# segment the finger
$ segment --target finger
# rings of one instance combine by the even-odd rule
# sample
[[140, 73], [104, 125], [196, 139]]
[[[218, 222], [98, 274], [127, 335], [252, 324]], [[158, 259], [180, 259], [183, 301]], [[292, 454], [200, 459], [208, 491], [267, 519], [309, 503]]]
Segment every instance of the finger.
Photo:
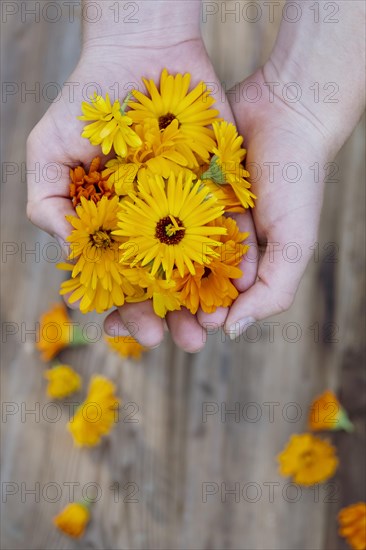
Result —
[[27, 140], [27, 183], [28, 195], [27, 214], [31, 222], [56, 238], [62, 244], [70, 233], [71, 227], [65, 219], [65, 215], [75, 215], [69, 193], [70, 175], [70, 167], [83, 163], [87, 163], [94, 157], [95, 153], [87, 140], [81, 138], [77, 121], [71, 125], [69, 139], [66, 148], [62, 137], [58, 135], [58, 131], [53, 122], [51, 114], [52, 108], [32, 131]]
[[140, 303], [128, 303], [118, 309], [123, 324], [129, 331], [130, 335], [140, 342], [143, 346], [151, 348], [157, 347], [162, 341], [164, 336], [164, 329], [163, 320], [154, 313], [152, 301], [148, 300]]
[[71, 232], [72, 228], [70, 224], [66, 219], [65, 216], [71, 215], [75, 216], [75, 212], [70, 199], [59, 197], [49, 197], [38, 201], [29, 201], [27, 205], [27, 214], [30, 221], [35, 225], [48, 233], [52, 236], [56, 238], [59, 244], [62, 248], [64, 254], [68, 252], [67, 247], [66, 238]]
[[[250, 212], [246, 212], [241, 214], [230, 213], [230, 216], [236, 221], [240, 231], [244, 233], [249, 233], [248, 237], [244, 242], [250, 246], [247, 254], [245, 254], [238, 267], [240, 268], [243, 274], [241, 278], [232, 280], [235, 287], [241, 292], [245, 291], [253, 285], [257, 276], [258, 257], [257, 242], [253, 219]], [[206, 313], [200, 308], [197, 313], [197, 318], [202, 327], [223, 327], [228, 313], [228, 308], [219, 307], [214, 313]]]
[[291, 306], [297, 289], [310, 255], [307, 251], [308, 246], [300, 247], [300, 256], [296, 262], [284, 254], [285, 243], [276, 242], [277, 252], [271, 246], [267, 246], [265, 254], [260, 262], [257, 282], [239, 296], [232, 306], [225, 323], [225, 330], [233, 340], [242, 333], [249, 324], [286, 310]]
[[234, 286], [241, 292], [245, 291], [253, 285], [257, 277], [258, 263], [258, 246], [253, 218], [250, 212], [247, 211], [242, 214], [231, 213], [230, 215], [236, 222], [241, 233], [249, 233], [248, 237], [244, 242], [245, 245], [249, 245], [249, 249], [241, 261], [238, 267], [240, 268], [243, 274], [242, 277], [233, 280]]
[[130, 333], [127, 327], [123, 323], [120, 314], [118, 310], [115, 310], [107, 316], [104, 321], [104, 331], [110, 336], [130, 336]]
[[189, 353], [195, 353], [199, 351], [204, 347], [206, 338], [205, 337], [206, 333], [199, 323], [194, 315], [189, 312], [185, 307], [180, 310], [167, 313], [167, 323], [173, 339], [177, 346]]
[[223, 326], [227, 317], [229, 309], [228, 308], [218, 307], [215, 312], [211, 313], [205, 313], [200, 307], [197, 313], [197, 319], [202, 328], [207, 329], [208, 327], [212, 328], [215, 327], [219, 328]]

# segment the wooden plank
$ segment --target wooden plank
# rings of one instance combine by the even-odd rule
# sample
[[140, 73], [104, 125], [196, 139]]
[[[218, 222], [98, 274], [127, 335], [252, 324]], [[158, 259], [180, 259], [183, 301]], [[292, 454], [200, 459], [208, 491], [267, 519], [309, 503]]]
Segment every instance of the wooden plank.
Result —
[[[86, 383], [93, 373], [104, 373], [115, 381], [124, 404], [117, 427], [99, 449], [75, 450], [65, 428], [71, 402], [83, 399], [80, 393], [58, 409], [49, 407], [42, 375], [43, 367], [33, 346], [33, 336], [22, 331], [33, 328], [41, 312], [56, 298], [61, 275], [42, 253], [52, 240], [25, 220], [25, 183], [19, 172], [2, 184], [3, 242], [19, 244], [19, 250], [3, 260], [2, 314], [4, 323], [15, 323], [20, 332], [8, 338], [3, 350], [2, 399], [19, 406], [19, 412], [7, 417], [2, 430], [2, 481], [18, 492], [3, 505], [2, 544], [7, 549], [43, 548], [62, 549], [91, 548], [126, 549], [312, 549], [346, 548], [336, 537], [335, 515], [340, 506], [362, 498], [362, 487], [364, 395], [359, 391], [363, 356], [362, 339], [363, 229], [364, 207], [362, 182], [365, 172], [363, 127], [359, 126], [338, 158], [340, 169], [339, 181], [327, 187], [320, 237], [320, 259], [311, 261], [292, 310], [271, 320], [277, 324], [273, 343], [268, 324], [261, 323], [246, 339], [233, 344], [219, 334], [210, 335], [205, 352], [190, 357], [175, 348], [168, 337], [160, 348], [144, 356], [140, 362], [123, 361], [108, 352], [103, 341], [62, 354], [64, 359], [78, 368]], [[297, 502], [292, 488], [278, 475], [275, 457], [291, 434], [305, 430], [307, 409], [313, 395], [329, 386], [339, 391], [358, 428], [354, 435], [339, 435], [335, 440], [340, 450], [341, 468], [336, 478], [336, 502], [328, 502], [333, 485], [320, 487], [318, 503], [316, 491], [303, 489]], [[77, 60], [79, 49], [79, 23], [22, 23], [14, 17], [5, 26], [2, 41], [9, 55], [3, 74], [4, 81], [31, 84], [64, 81]], [[263, 18], [255, 24], [228, 18], [224, 25], [219, 17], [210, 17], [204, 29], [207, 45], [220, 77], [229, 87], [256, 68], [270, 51], [278, 26], [278, 19], [269, 26]], [[6, 132], [2, 141], [3, 160], [22, 165], [27, 134], [47, 108], [46, 99], [36, 102], [17, 93], [3, 105]], [[96, 483], [102, 494], [93, 511], [93, 520], [81, 544], [60, 535], [52, 526], [52, 518], [68, 500], [72, 482], [78, 499], [91, 483]], [[338, 343], [325, 342], [321, 328], [329, 322], [338, 325]], [[284, 331], [290, 324], [301, 328], [301, 338], [294, 344]], [[327, 262], [327, 243], [339, 243], [336, 263]], [[100, 317], [73, 314], [73, 319], [100, 326]], [[39, 242], [39, 256], [25, 256], [25, 250], [35, 249]], [[56, 422], [49, 421], [56, 412], [62, 416]], [[39, 498], [26, 490], [39, 489]], [[320, 338], [316, 339], [316, 326], [320, 327]]]

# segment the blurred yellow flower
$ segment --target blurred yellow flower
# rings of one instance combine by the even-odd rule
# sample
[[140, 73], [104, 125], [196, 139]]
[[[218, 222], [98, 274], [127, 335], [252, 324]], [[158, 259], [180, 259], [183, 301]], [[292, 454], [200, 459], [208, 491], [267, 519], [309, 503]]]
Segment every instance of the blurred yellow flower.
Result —
[[78, 503], [72, 503], [67, 505], [53, 520], [55, 526], [65, 534], [74, 538], [81, 538], [90, 519], [89, 504], [82, 502]]
[[308, 433], [292, 435], [284, 450], [278, 456], [280, 474], [284, 476], [292, 476], [293, 482], [298, 484], [307, 486], [323, 482], [333, 476], [338, 466], [338, 461], [335, 448], [327, 441]]
[[117, 419], [120, 400], [115, 395], [115, 385], [108, 379], [102, 376], [96, 375], [91, 380], [86, 400], [81, 404], [73, 418], [68, 423], [68, 428], [72, 435], [75, 445], [80, 446], [94, 446], [99, 444], [102, 436], [109, 433]]
[[130, 336], [113, 336], [107, 337], [105, 339], [108, 345], [115, 351], [124, 358], [130, 358], [139, 359], [146, 348], [143, 346], [132, 337]]
[[247, 179], [250, 173], [243, 168], [242, 163], [246, 154], [246, 150], [241, 147], [243, 139], [238, 133], [236, 127], [231, 123], [214, 121], [213, 126], [217, 144], [213, 149], [214, 155], [210, 162], [209, 169], [201, 176], [202, 180], [210, 180], [219, 186], [223, 186], [227, 185], [231, 186], [235, 194], [244, 208], [254, 207], [254, 200], [256, 197], [250, 190], [251, 186]]
[[346, 540], [353, 550], [366, 550], [366, 502], [358, 502], [342, 509], [340, 511], [338, 515], [339, 529], [339, 535], [346, 539]]
[[190, 73], [172, 75], [168, 73], [167, 69], [164, 69], [161, 74], [159, 90], [153, 80], [143, 79], [148, 95], [144, 94], [137, 90], [131, 92], [137, 101], [130, 101], [128, 106], [132, 109], [128, 114], [134, 122], [139, 124], [150, 119], [157, 120], [160, 130], [167, 128], [175, 121], [175, 125], [184, 141], [186, 149], [176, 149], [183, 153], [186, 158], [189, 167], [198, 166], [197, 157], [203, 161], [207, 161], [214, 145], [213, 132], [209, 127], [219, 114], [217, 110], [211, 108], [215, 102], [214, 98], [210, 95], [204, 82], [200, 82], [194, 89], [189, 92], [191, 77]]
[[92, 145], [101, 145], [103, 154], [107, 155], [111, 150], [113, 145], [116, 154], [122, 157], [126, 157], [128, 146], [135, 147], [141, 146], [141, 141], [137, 134], [130, 128], [133, 121], [125, 112], [129, 98], [129, 95], [121, 106], [119, 99], [115, 101], [112, 106], [108, 93], [105, 98], [96, 94], [90, 99], [90, 103], [86, 102], [82, 102], [82, 109], [83, 115], [78, 117], [80, 120], [93, 122], [85, 126], [81, 136], [88, 139]]
[[83, 336], [81, 327], [73, 324], [67, 313], [66, 306], [62, 303], [52, 305], [49, 310], [42, 314], [39, 324], [39, 329], [37, 337], [36, 347], [41, 353], [42, 360], [47, 361], [52, 359], [63, 349], [68, 346], [85, 344], [86, 340]]
[[71, 279], [62, 283], [60, 293], [62, 295], [70, 293], [69, 302], [73, 303], [80, 300], [80, 310], [84, 313], [94, 310], [100, 313], [113, 306], [122, 306], [125, 300], [125, 294], [139, 295], [139, 290], [133, 287], [122, 274], [123, 267], [120, 263], [123, 254], [119, 249], [122, 239], [111, 232], [117, 228], [117, 217], [119, 198], [116, 196], [111, 199], [104, 197], [96, 204], [81, 197], [81, 203], [76, 209], [77, 216], [66, 216], [74, 229], [67, 239], [71, 250], [69, 258], [75, 264], [62, 263], [58, 265], [59, 269], [71, 271]]
[[47, 394], [50, 398], [61, 399], [74, 393], [81, 388], [81, 378], [77, 372], [68, 365], [60, 364], [44, 372], [44, 378], [48, 381], [47, 390]]
[[350, 432], [354, 430], [354, 426], [349, 419], [347, 413], [340, 404], [335, 394], [331, 390], [326, 390], [319, 396], [314, 399], [311, 405], [308, 421], [309, 429], [313, 431], [334, 430], [344, 430]]

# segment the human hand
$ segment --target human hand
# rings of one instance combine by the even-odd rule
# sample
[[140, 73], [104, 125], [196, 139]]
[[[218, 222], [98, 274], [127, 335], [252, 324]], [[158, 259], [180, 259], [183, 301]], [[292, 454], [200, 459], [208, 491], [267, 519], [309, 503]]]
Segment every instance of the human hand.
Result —
[[[234, 121], [228, 102], [222, 100], [221, 89], [200, 37], [194, 35], [185, 41], [181, 39], [176, 43], [164, 35], [164, 46], [156, 44], [148, 50], [136, 44], [118, 47], [102, 40], [92, 38], [85, 43], [80, 61], [67, 82], [75, 83], [72, 89], [69, 84], [63, 90], [60, 98], [51, 107], [29, 136], [28, 145], [28, 164], [30, 168], [38, 163], [41, 174], [47, 174], [52, 183], [35, 181], [30, 173], [28, 183], [29, 193], [28, 214], [32, 222], [56, 237], [62, 246], [72, 229], [64, 216], [75, 214], [69, 196], [69, 169], [80, 164], [89, 165], [96, 152], [86, 139], [81, 138], [83, 123], [76, 119], [81, 113], [81, 102], [89, 99], [83, 95], [89, 83], [97, 82], [101, 94], [108, 92], [113, 99], [113, 92], [122, 100], [132, 88], [136, 87], [142, 76], [158, 81], [163, 67], [172, 72], [190, 72], [192, 76], [192, 87], [202, 80], [214, 86], [221, 116], [227, 120]], [[105, 321], [105, 332], [114, 335], [126, 335], [130, 333], [147, 347], [154, 347], [161, 342], [164, 332], [164, 322], [154, 314], [151, 301], [137, 304], [127, 304], [110, 314]], [[195, 316], [185, 309], [167, 314], [167, 324], [177, 345], [188, 351], [195, 351], [203, 347], [205, 340], [203, 331]], [[248, 213], [240, 224], [243, 231], [252, 231], [251, 217]], [[217, 313], [224, 321], [227, 311], [223, 310]]]
[[[231, 103], [239, 132], [244, 136], [244, 145], [247, 149], [246, 166], [250, 172], [253, 191], [258, 198], [252, 213], [259, 247], [263, 252], [260, 256], [256, 283], [238, 296], [231, 307], [224, 326], [226, 332], [234, 339], [240, 336], [249, 324], [286, 310], [291, 306], [301, 279], [314, 250], [323, 198], [324, 179], [326, 163], [332, 161], [337, 149], [333, 135], [335, 128], [311, 109], [310, 103], [287, 101], [279, 94], [270, 95], [268, 82], [278, 82], [278, 73], [269, 61], [266, 65], [241, 83], [230, 95]], [[255, 103], [242, 100], [249, 88], [257, 90], [259, 100]], [[319, 178], [314, 168], [318, 166]], [[280, 80], [278, 90], [282, 89]]]
[[[275, 46], [267, 63], [259, 70], [236, 87], [230, 97], [239, 132], [244, 136], [247, 152], [247, 166], [251, 174], [253, 190], [258, 197], [253, 214], [258, 241], [264, 246], [264, 253], [259, 262], [257, 282], [238, 297], [232, 306], [225, 322], [225, 331], [234, 338], [240, 335], [249, 323], [289, 309], [311, 254], [316, 238], [323, 197], [324, 178], [327, 172], [327, 163], [331, 162], [353, 130], [363, 111], [365, 103], [365, 88], [362, 73], [359, 69], [359, 60], [364, 54], [364, 36], [365, 4], [351, 0], [346, 5], [340, 4], [338, 16], [330, 23], [326, 16], [317, 21], [311, 9], [303, 10], [301, 18], [295, 22], [283, 18]], [[244, 99], [256, 93], [258, 100]]]

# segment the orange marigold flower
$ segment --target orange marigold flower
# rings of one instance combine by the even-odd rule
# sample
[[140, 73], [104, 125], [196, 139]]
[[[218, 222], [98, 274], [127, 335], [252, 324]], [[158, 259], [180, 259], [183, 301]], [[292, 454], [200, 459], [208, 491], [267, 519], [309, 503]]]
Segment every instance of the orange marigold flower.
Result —
[[200, 306], [205, 313], [213, 313], [217, 307], [229, 307], [239, 294], [231, 280], [242, 276], [242, 272], [238, 266], [250, 246], [242, 244], [249, 234], [240, 232], [235, 220], [223, 216], [208, 224], [227, 228], [227, 234], [218, 237], [222, 244], [218, 250], [219, 256], [214, 258], [205, 266], [195, 265], [196, 274], [192, 275], [188, 270], [182, 278], [176, 269], [174, 273], [174, 278], [177, 284], [177, 290], [181, 292], [181, 298], [182, 304], [195, 314]]
[[312, 403], [310, 409], [308, 421], [309, 428], [314, 431], [333, 430], [339, 430], [343, 429], [350, 432], [354, 430], [354, 426], [349, 419], [347, 414], [339, 402], [335, 394], [331, 390], [327, 390], [315, 398]]
[[55, 526], [65, 534], [74, 538], [81, 538], [90, 519], [89, 503], [83, 501], [83, 502], [68, 504], [53, 520]]
[[44, 313], [40, 319], [38, 336], [36, 344], [37, 349], [41, 352], [41, 357], [44, 361], [48, 361], [52, 359], [63, 349], [68, 346], [85, 344], [86, 340], [83, 336], [81, 327], [74, 326], [67, 313], [66, 305], [60, 303], [52, 306], [51, 309]]
[[120, 401], [115, 395], [116, 388], [112, 381], [102, 376], [96, 375], [91, 380], [87, 397], [77, 410], [75, 415], [68, 423], [68, 428], [72, 435], [76, 446], [94, 446], [100, 443], [102, 436], [109, 433], [117, 419], [117, 411]]
[[340, 510], [338, 515], [339, 531], [339, 535], [343, 537], [354, 550], [366, 550], [366, 502], [360, 502], [351, 505]]
[[108, 183], [109, 172], [100, 170], [101, 158], [96, 156], [92, 161], [88, 172], [87, 173], [82, 165], [78, 166], [74, 169], [70, 169], [70, 176], [71, 180], [70, 187], [70, 195], [74, 207], [80, 204], [82, 196], [97, 203], [103, 196], [111, 197], [115, 194]]
[[110, 348], [111, 348], [124, 358], [130, 358], [139, 359], [144, 351], [147, 349], [130, 336], [113, 336], [111, 337], [106, 337], [105, 339]]
[[338, 460], [335, 449], [329, 442], [309, 433], [292, 435], [289, 441], [283, 451], [278, 456], [280, 474], [284, 476], [292, 476], [293, 481], [298, 484], [307, 486], [323, 482], [333, 476], [338, 466]]

